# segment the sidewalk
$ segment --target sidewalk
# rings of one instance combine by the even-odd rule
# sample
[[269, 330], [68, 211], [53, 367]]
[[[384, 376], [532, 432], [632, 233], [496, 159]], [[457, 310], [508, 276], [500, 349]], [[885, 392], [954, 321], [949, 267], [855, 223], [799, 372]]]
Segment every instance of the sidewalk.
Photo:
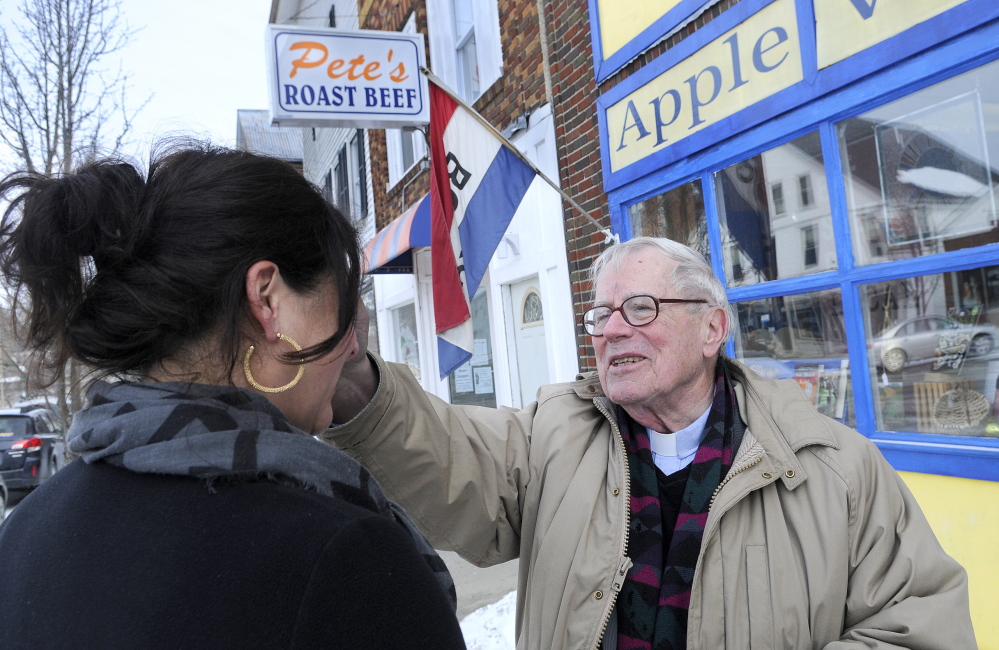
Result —
[[479, 568], [464, 560], [455, 553], [446, 551], [438, 552], [447, 565], [455, 582], [458, 599], [457, 617], [460, 620], [477, 609], [498, 601], [507, 594], [516, 590], [519, 561], [514, 560], [488, 568]]

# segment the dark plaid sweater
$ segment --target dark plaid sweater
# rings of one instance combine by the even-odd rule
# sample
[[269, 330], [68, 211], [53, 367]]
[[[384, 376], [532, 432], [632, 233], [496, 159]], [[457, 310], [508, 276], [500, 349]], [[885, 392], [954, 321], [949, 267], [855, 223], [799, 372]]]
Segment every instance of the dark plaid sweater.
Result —
[[186, 477], [139, 474], [102, 463], [91, 465], [76, 460], [23, 500], [0, 529], [0, 648], [465, 648], [458, 625], [443, 592], [403, 529], [388, 519], [330, 497], [265, 481], [219, 484], [212, 494], [204, 481]]

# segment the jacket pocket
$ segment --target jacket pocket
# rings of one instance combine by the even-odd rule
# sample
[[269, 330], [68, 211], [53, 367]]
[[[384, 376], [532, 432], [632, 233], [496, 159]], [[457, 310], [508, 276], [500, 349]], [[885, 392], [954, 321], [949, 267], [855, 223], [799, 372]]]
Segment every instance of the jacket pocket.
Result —
[[774, 642], [773, 619], [773, 605], [771, 595], [769, 564], [766, 545], [748, 545], [746, 549], [746, 568], [748, 595], [750, 649], [755, 650], [771, 650], [775, 648]]

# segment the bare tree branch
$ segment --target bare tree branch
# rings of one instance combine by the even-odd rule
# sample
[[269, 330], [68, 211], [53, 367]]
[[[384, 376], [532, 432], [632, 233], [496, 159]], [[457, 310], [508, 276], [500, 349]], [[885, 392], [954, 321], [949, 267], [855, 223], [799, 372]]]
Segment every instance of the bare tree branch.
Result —
[[[0, 142], [28, 169], [45, 173], [66, 172], [101, 149], [113, 154], [124, 145], [137, 113], [147, 104], [148, 98], [132, 110], [126, 101], [129, 77], [118, 63], [117, 70], [108, 67], [112, 57], [129, 43], [136, 32], [128, 27], [121, 12], [120, 0], [21, 0], [18, 18], [11, 28], [0, 27]], [[108, 134], [111, 124], [117, 129]]]
[[[0, 28], [0, 147], [5, 147], [26, 170], [47, 174], [66, 173], [103, 151], [112, 154], [122, 149], [137, 114], [149, 102], [149, 98], [132, 110], [127, 102], [129, 78], [114, 55], [128, 44], [136, 32], [128, 27], [121, 13], [121, 0], [20, 0], [17, 17]], [[72, 410], [81, 404], [80, 386], [83, 369], [71, 362], [59, 382], [58, 401], [65, 431]], [[9, 340], [5, 336], [0, 354], [13, 360], [19, 350], [9, 351]]]

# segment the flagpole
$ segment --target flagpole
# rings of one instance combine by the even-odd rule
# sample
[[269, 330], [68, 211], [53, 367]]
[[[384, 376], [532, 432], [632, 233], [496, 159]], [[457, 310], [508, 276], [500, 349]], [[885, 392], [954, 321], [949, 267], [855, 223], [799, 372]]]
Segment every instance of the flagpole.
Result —
[[620, 239], [618, 235], [605, 228], [560, 187], [550, 179], [512, 143], [499, 131], [427, 68], [421, 66], [420, 71], [431, 81], [473, 116], [482, 126], [488, 130], [533, 171], [586, 219], [596, 227], [598, 231], [605, 236], [604, 244], [619, 243]]

